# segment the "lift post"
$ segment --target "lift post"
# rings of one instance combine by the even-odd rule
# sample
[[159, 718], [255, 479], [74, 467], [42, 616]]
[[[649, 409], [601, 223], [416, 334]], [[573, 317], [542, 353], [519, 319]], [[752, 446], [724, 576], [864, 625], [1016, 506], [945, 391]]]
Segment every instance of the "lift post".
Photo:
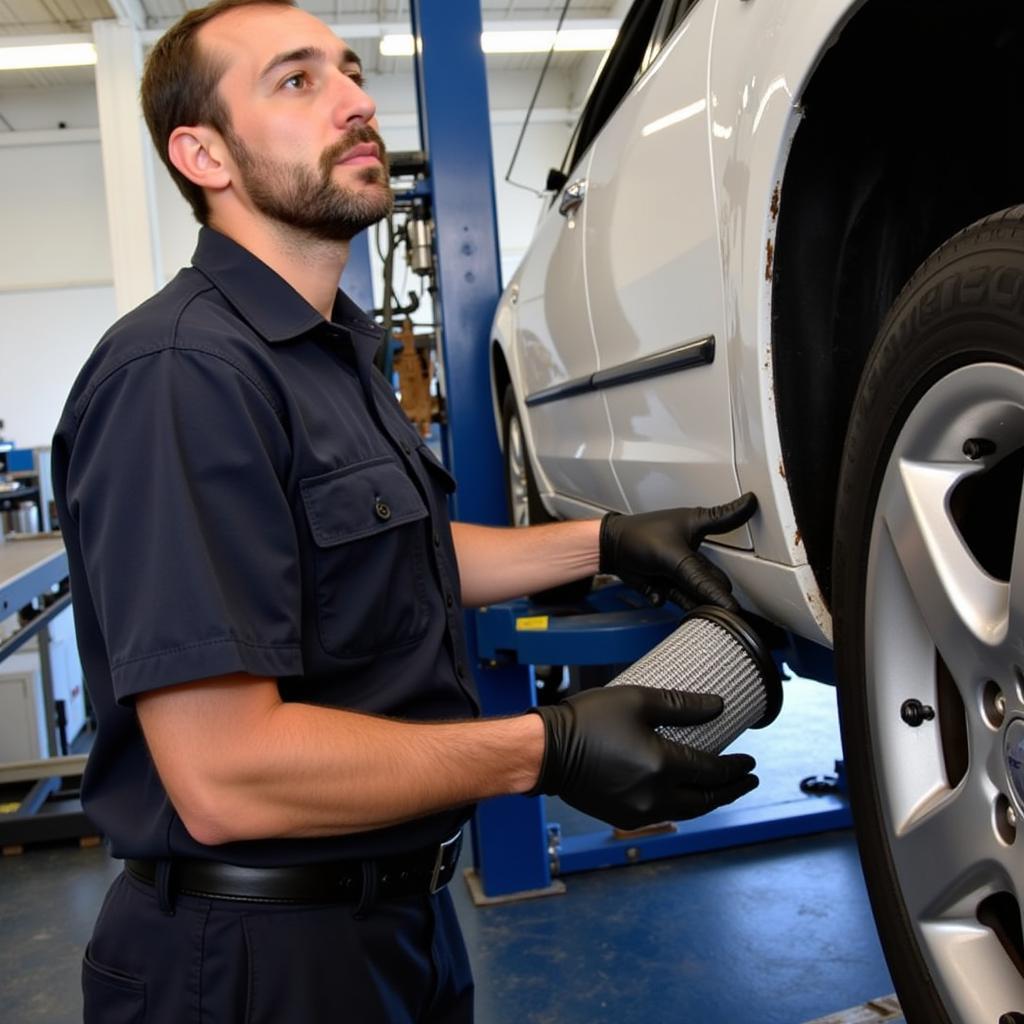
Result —
[[[490, 399], [489, 331], [501, 290], [487, 78], [481, 44], [482, 20], [479, 0], [449, 0], [445, 3], [410, 0], [415, 49], [414, 57], [421, 145], [428, 158], [430, 199], [435, 226], [439, 324], [447, 422], [441, 431], [445, 462], [460, 484], [452, 503], [453, 518], [484, 525], [507, 525], [501, 464]], [[505, 797], [481, 804], [473, 828], [474, 861], [490, 892], [549, 889], [551, 882], [545, 845], [536, 841], [545, 828], [539, 799]], [[515, 665], [487, 670], [479, 668], [474, 617], [466, 615], [467, 639], [484, 715], [496, 715], [520, 712], [533, 702], [533, 685], [528, 667]]]

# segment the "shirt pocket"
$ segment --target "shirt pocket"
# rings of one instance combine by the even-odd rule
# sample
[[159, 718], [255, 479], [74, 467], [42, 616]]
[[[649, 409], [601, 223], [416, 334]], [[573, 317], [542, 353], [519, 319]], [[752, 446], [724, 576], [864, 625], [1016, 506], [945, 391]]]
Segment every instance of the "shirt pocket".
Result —
[[453, 493], [457, 486], [455, 478], [451, 475], [431, 449], [425, 444], [421, 443], [417, 448], [418, 453], [433, 478], [440, 486], [445, 495]]
[[317, 613], [321, 644], [328, 653], [345, 658], [359, 657], [420, 640], [429, 627], [425, 527], [421, 521], [428, 517], [428, 508], [412, 480], [392, 456], [383, 456], [301, 481], [300, 488], [313, 541]]

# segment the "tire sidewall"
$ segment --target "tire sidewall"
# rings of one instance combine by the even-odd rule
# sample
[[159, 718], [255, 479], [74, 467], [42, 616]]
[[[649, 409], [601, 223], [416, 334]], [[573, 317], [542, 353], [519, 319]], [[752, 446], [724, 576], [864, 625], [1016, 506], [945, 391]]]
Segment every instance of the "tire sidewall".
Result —
[[526, 435], [513, 388], [509, 386], [505, 392], [502, 405], [502, 432], [504, 479], [507, 512], [509, 522], [514, 524], [510, 462], [510, 434], [513, 421], [518, 423], [522, 441], [526, 475], [529, 518], [529, 525], [535, 525], [554, 521], [543, 506], [535, 480], [527, 444]]
[[855, 401], [841, 466], [833, 546], [833, 610], [843, 748], [862, 864], [883, 947], [909, 1024], [950, 1024], [922, 955], [903, 900], [889, 848], [877, 777], [871, 725], [868, 711], [865, 632], [868, 556], [880, 488], [897, 438], [913, 409], [936, 383], [960, 367], [987, 361], [1023, 367], [1021, 339], [1024, 335], [1024, 236], [1014, 240], [1012, 232], [985, 231], [985, 222], [968, 229], [934, 253], [905, 288], [881, 330], [869, 358]]

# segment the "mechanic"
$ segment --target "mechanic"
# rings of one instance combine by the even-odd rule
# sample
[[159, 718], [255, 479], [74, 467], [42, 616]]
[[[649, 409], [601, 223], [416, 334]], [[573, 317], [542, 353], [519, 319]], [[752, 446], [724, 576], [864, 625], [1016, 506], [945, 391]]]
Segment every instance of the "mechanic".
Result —
[[449, 893], [461, 832], [475, 801], [500, 794], [547, 792], [619, 826], [695, 816], [738, 798], [758, 784], [747, 755], [716, 757], [662, 740], [653, 726], [704, 722], [722, 711], [720, 698], [630, 687], [588, 691], [537, 713], [480, 721], [459, 611], [606, 571], [682, 602], [734, 604], [726, 577], [695, 552], [704, 535], [736, 528], [755, 511], [752, 495], [718, 509], [685, 509], [505, 530], [447, 522], [446, 501], [455, 484], [407, 421], [372, 359], [383, 332], [337, 289], [352, 235], [389, 213], [392, 199], [385, 152], [357, 58], [324, 24], [283, 0], [230, 0], [187, 13], [154, 47], [143, 76], [142, 105], [157, 148], [202, 226], [192, 266], [109, 330], [74, 385], [54, 440], [55, 487], [69, 557], [79, 646], [99, 729], [82, 784], [85, 809], [125, 864], [100, 913], [83, 966], [86, 1021], [185, 1021], [471, 1021], [473, 981]]

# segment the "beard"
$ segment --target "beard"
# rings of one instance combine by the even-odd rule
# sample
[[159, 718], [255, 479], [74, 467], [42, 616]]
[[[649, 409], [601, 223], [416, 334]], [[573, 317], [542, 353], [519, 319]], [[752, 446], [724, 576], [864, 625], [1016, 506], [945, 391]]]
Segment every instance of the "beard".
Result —
[[[307, 166], [278, 160], [270, 156], [253, 152], [240, 138], [230, 131], [225, 135], [226, 144], [239, 169], [243, 186], [256, 208], [267, 217], [319, 240], [335, 242], [350, 240], [363, 229], [389, 215], [393, 207], [393, 194], [389, 181], [389, 168], [385, 146], [378, 133], [372, 127], [361, 125], [350, 129], [343, 138], [322, 153], [316, 171]], [[352, 147], [363, 143], [375, 143], [379, 151], [382, 166], [362, 166], [357, 169], [357, 176], [364, 187], [359, 189], [337, 184], [332, 178], [335, 165]]]

